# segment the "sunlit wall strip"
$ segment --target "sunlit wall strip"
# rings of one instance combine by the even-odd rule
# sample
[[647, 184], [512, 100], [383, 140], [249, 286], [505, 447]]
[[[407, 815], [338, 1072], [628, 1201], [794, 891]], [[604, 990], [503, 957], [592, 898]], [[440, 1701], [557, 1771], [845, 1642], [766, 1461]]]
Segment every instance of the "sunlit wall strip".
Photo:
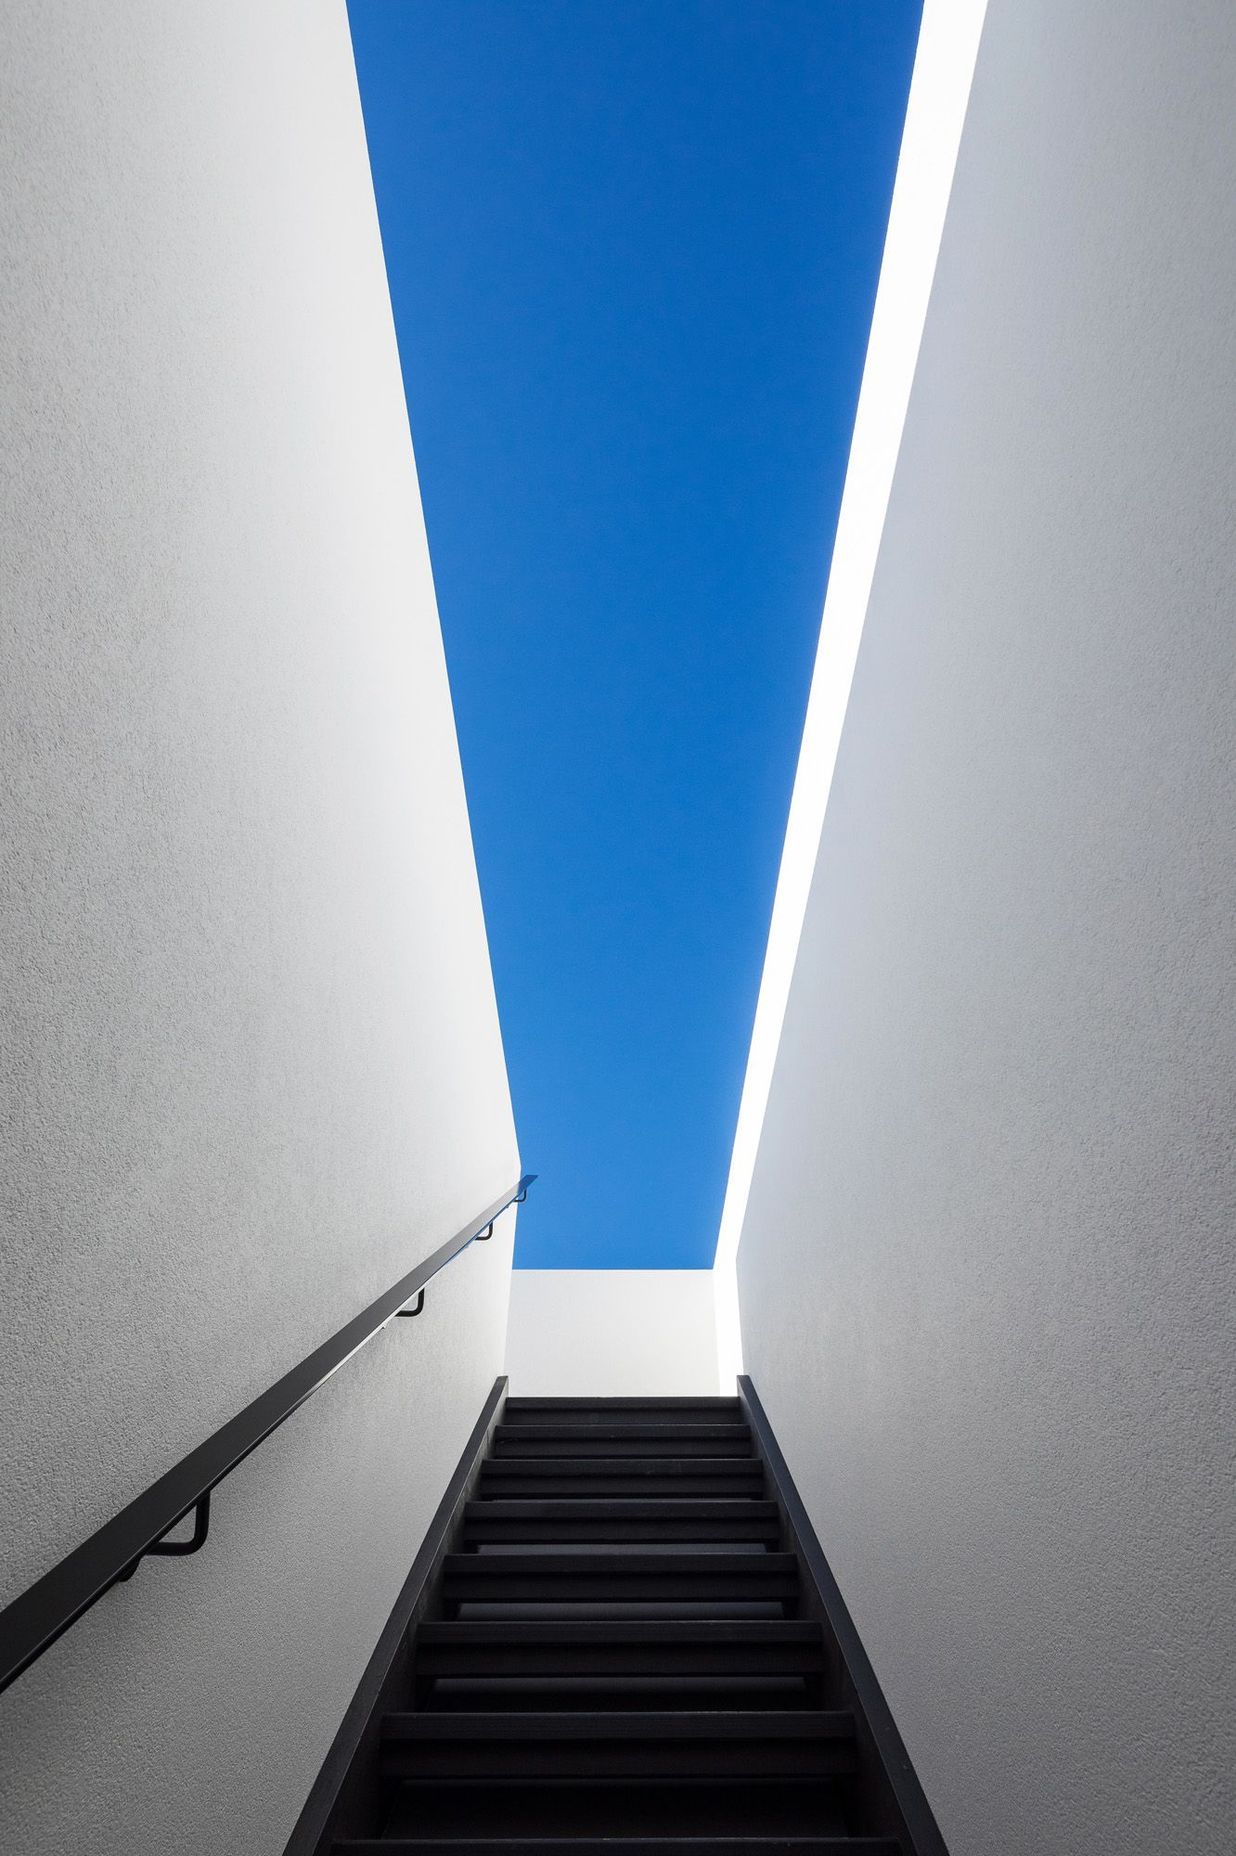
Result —
[[713, 1274], [721, 1384], [727, 1387], [742, 1368], [736, 1259], [801, 932], [940, 246], [987, 0], [926, 0], [908, 101], [906, 118], [798, 765], [793, 790], [720, 1227]]

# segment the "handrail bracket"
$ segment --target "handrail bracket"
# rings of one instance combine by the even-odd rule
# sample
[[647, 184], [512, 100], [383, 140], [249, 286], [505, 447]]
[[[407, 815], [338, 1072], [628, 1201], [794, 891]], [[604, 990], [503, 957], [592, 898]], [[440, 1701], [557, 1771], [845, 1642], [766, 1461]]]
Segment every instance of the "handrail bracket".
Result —
[[[183, 1557], [196, 1553], [206, 1544], [209, 1527], [211, 1490], [206, 1490], [193, 1507], [194, 1525], [192, 1534], [185, 1540], [170, 1540], [165, 1536], [153, 1542], [139, 1553], [121, 1573], [117, 1575], [117, 1580], [128, 1580], [135, 1574], [143, 1558], [150, 1556]], [[178, 1520], [173, 1526], [180, 1525]]]

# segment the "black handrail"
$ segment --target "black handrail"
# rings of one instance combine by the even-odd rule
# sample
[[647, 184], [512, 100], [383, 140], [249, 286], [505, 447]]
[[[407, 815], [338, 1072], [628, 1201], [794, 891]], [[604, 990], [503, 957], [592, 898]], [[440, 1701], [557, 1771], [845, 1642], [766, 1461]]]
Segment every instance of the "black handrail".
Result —
[[[500, 1213], [525, 1199], [535, 1175], [527, 1174], [508, 1192], [173, 1467], [0, 1612], [0, 1692], [12, 1682], [117, 1582], [130, 1577], [147, 1553], [195, 1551], [205, 1541], [211, 1491], [415, 1296], [435, 1275], [475, 1241], [486, 1241]], [[163, 1537], [192, 1512], [195, 1516], [194, 1536], [187, 1542], [164, 1542]]]

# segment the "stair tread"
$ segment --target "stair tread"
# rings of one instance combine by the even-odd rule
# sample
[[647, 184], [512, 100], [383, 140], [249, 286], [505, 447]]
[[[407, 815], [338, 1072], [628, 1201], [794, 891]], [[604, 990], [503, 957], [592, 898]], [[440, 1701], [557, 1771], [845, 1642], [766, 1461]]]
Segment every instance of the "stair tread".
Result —
[[682, 1410], [695, 1409], [740, 1411], [742, 1402], [734, 1395], [687, 1395], [590, 1397], [509, 1395], [502, 1413], [541, 1411], [616, 1411], [661, 1409]]
[[593, 1459], [532, 1459], [516, 1455], [491, 1460], [482, 1472], [475, 1496], [484, 1502], [503, 1496], [522, 1495], [554, 1498], [600, 1496], [671, 1494], [682, 1496], [746, 1498], [760, 1495], [764, 1487], [763, 1471], [757, 1459], [696, 1458], [684, 1464], [681, 1460], [620, 1457]]
[[501, 1461], [513, 1458], [577, 1456], [585, 1449], [588, 1454], [606, 1458], [618, 1455], [689, 1458], [751, 1455], [749, 1430], [744, 1425], [703, 1423], [692, 1424], [631, 1422], [626, 1424], [597, 1423], [592, 1425], [524, 1424], [499, 1425], [493, 1435], [493, 1460]]
[[739, 1742], [763, 1741], [848, 1740], [854, 1736], [854, 1717], [848, 1709], [791, 1711], [777, 1710], [664, 1711], [595, 1713], [561, 1712], [444, 1713], [406, 1712], [387, 1714], [383, 1721], [383, 1739], [400, 1741], [601, 1740], [729, 1740]]
[[650, 1484], [684, 1494], [707, 1483], [711, 1494], [763, 1489], [764, 1479], [759, 1459], [700, 1455], [690, 1459], [614, 1455], [606, 1457], [538, 1457], [515, 1454], [490, 1459], [481, 1474], [479, 1487], [483, 1498], [490, 1491], [537, 1486], [537, 1493], [564, 1496], [569, 1489], [575, 1489], [582, 1500], [585, 1494], [614, 1493], [622, 1482], [637, 1493], [647, 1490]]
[[719, 1709], [758, 1710], [799, 1710], [819, 1704], [809, 1693], [809, 1670], [772, 1671], [711, 1671], [616, 1673], [563, 1669], [533, 1674], [441, 1673], [434, 1675], [423, 1708], [433, 1713], [560, 1712], [714, 1711]]
[[[563, 1463], [587, 1463], [590, 1458], [590, 1447], [597, 1440], [596, 1433], [573, 1427], [570, 1437], [563, 1440], [581, 1446], [576, 1457], [546, 1457], [547, 1462], [559, 1466]], [[741, 1451], [732, 1457], [709, 1457], [709, 1463], [736, 1463], [746, 1470], [763, 1467], [758, 1458], [745, 1451]], [[496, 1463], [536, 1463], [536, 1457], [485, 1457], [482, 1471], [492, 1469]], [[520, 1425], [520, 1442], [540, 1442], [545, 1435], [539, 1425]], [[678, 1463], [699, 1463], [703, 1459], [684, 1450]], [[649, 1462], [657, 1464], [674, 1463], [674, 1457], [650, 1457]], [[598, 1463], [612, 1463], [612, 1457], [601, 1456]], [[561, 1424], [554, 1429], [563, 1429]]]
[[444, 1566], [444, 1594], [448, 1603], [514, 1604], [518, 1603], [616, 1605], [661, 1603], [726, 1605], [793, 1601], [799, 1589], [795, 1556], [773, 1551], [738, 1553], [630, 1549], [617, 1553], [607, 1547], [590, 1553], [548, 1550], [542, 1553], [506, 1552], [447, 1555]]
[[483, 1680], [520, 1677], [631, 1678], [823, 1674], [825, 1666], [823, 1631], [816, 1622], [778, 1619], [548, 1619], [451, 1620], [422, 1624], [414, 1644], [415, 1667], [421, 1677], [458, 1676]]
[[419, 1839], [468, 1836], [491, 1839], [497, 1826], [507, 1836], [530, 1839], [763, 1837], [839, 1835], [850, 1829], [837, 1774], [790, 1774], [771, 1785], [752, 1786], [741, 1774], [729, 1782], [712, 1773], [679, 1777], [664, 1775], [639, 1782], [602, 1776], [578, 1785], [524, 1785], [498, 1781], [479, 1786], [474, 1777], [405, 1780], [391, 1792], [385, 1834]]
[[762, 1498], [656, 1497], [564, 1497], [505, 1497], [481, 1504], [469, 1503], [468, 1510], [483, 1508], [488, 1513], [502, 1512], [515, 1516], [542, 1519], [569, 1519], [613, 1515], [623, 1518], [731, 1518], [757, 1516], [775, 1518], [779, 1513], [776, 1503]]
[[700, 1620], [655, 1622], [639, 1620], [472, 1620], [445, 1619], [424, 1622], [417, 1631], [417, 1641], [425, 1643], [473, 1642], [650, 1643], [743, 1643], [792, 1642], [821, 1644], [822, 1626], [811, 1620], [790, 1619], [746, 1620]]
[[531, 1573], [547, 1575], [578, 1572], [597, 1577], [669, 1572], [679, 1575], [732, 1574], [738, 1578], [795, 1574], [798, 1560], [792, 1552], [772, 1551], [742, 1552], [654, 1552], [643, 1548], [582, 1552], [571, 1548], [538, 1552], [513, 1552], [489, 1555], [464, 1553], [448, 1554], [444, 1560], [448, 1578], [488, 1580]]
[[526, 1787], [576, 1787], [600, 1780], [743, 1783], [759, 1787], [784, 1780], [833, 1778], [853, 1770], [856, 1756], [854, 1718], [848, 1710], [795, 1712], [783, 1710], [690, 1712], [661, 1710], [646, 1712], [395, 1713], [382, 1720], [381, 1765], [389, 1779], [411, 1781], [469, 1777], [481, 1786], [500, 1783]]
[[891, 1839], [846, 1836], [766, 1837], [539, 1837], [530, 1839], [516, 1835], [509, 1837], [474, 1837], [419, 1839], [347, 1839], [333, 1843], [334, 1856], [554, 1856], [557, 1851], [563, 1856], [901, 1856], [901, 1846]]
[[[497, 1469], [505, 1473], [514, 1469], [531, 1474], [538, 1465], [545, 1464], [556, 1474], [568, 1477], [580, 1473], [588, 1473], [594, 1464], [609, 1473], [628, 1473], [632, 1467], [647, 1463], [650, 1472], [660, 1476], [716, 1473], [729, 1469], [748, 1475], [763, 1470], [759, 1460], [751, 1455], [667, 1457], [663, 1456], [633, 1457], [621, 1460], [609, 1455], [548, 1456], [541, 1458], [529, 1454], [516, 1457], [488, 1458], [482, 1469], [482, 1475]], [[590, 1435], [586, 1441], [590, 1444], [593, 1440]]]
[[503, 1497], [469, 1501], [464, 1514], [464, 1542], [503, 1540], [517, 1543], [535, 1540], [567, 1544], [577, 1539], [608, 1540], [777, 1540], [782, 1529], [777, 1504], [758, 1498], [582, 1497]]
[[520, 1440], [557, 1440], [576, 1441], [585, 1433], [590, 1442], [612, 1439], [678, 1439], [696, 1441], [702, 1438], [732, 1439], [736, 1441], [750, 1437], [749, 1426], [739, 1422], [703, 1422], [687, 1424], [676, 1421], [656, 1423], [634, 1419], [621, 1423], [606, 1421], [585, 1428], [578, 1424], [545, 1423], [535, 1425], [499, 1423], [494, 1434], [498, 1443], [517, 1436]]

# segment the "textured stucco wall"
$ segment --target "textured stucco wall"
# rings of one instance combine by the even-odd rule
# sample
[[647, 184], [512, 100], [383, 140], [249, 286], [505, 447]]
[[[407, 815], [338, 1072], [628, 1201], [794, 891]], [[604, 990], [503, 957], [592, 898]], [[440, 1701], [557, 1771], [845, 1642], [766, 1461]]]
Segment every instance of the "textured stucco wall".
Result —
[[516, 1270], [512, 1276], [506, 1358], [513, 1396], [712, 1396], [719, 1390], [712, 1271]]
[[[0, 20], [0, 387], [4, 409], [0, 706], [3, 1212], [0, 1600], [14, 1594], [514, 1180], [518, 1163], [448, 691], [342, 0], [214, 0], [206, 6], [44, 0]], [[26, 1852], [279, 1851], [503, 1353], [510, 1229], [454, 1266], [420, 1321], [387, 1331], [223, 1488], [201, 1558], [142, 1568], [0, 1703], [0, 1847]]]
[[1236, 1026], [1232, 989], [1236, 891], [1236, 425], [1231, 414], [1236, 338], [1236, 12], [1226, 0], [992, 0], [738, 1258], [745, 1355], [955, 1856], [1076, 1856], [1082, 1850], [1229, 1856], [1236, 1810], [1233, 1698], [1233, 1230], [1236, 1226]]

